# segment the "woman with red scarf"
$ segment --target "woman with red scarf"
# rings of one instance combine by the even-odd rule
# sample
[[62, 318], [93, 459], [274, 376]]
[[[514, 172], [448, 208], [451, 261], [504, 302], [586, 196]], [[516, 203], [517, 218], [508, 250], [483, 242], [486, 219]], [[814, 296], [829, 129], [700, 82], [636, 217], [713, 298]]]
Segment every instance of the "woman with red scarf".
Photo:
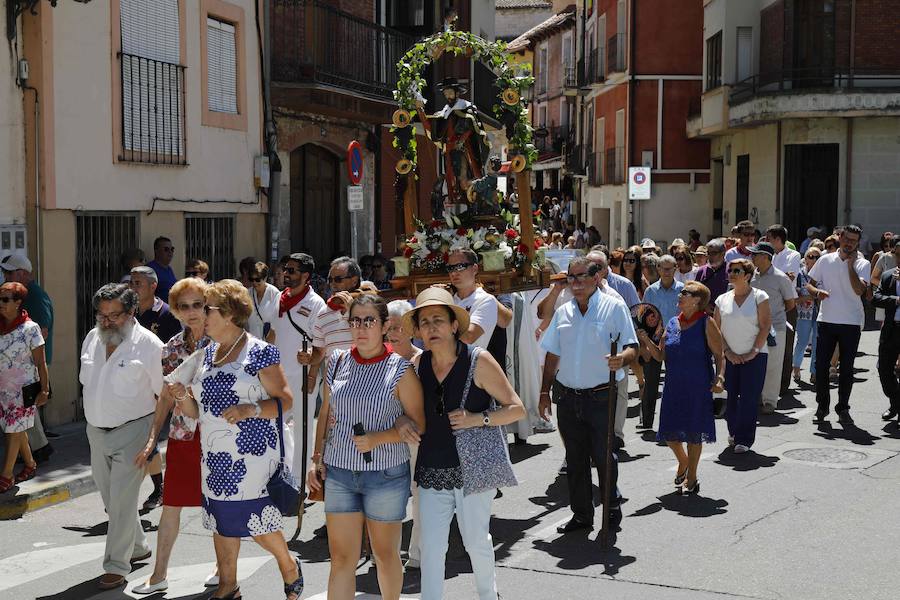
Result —
[[666, 378], [662, 398], [657, 440], [665, 442], [671, 449], [679, 463], [674, 484], [680, 493], [696, 494], [700, 491], [697, 470], [704, 442], [715, 442], [715, 429], [712, 393], [723, 392], [724, 368], [723, 338], [715, 320], [709, 317], [705, 310], [710, 298], [709, 288], [695, 281], [688, 281], [679, 294], [678, 307], [681, 313], [669, 321], [658, 347], [654, 344], [644, 331], [637, 332], [640, 342], [657, 360], [666, 362]]
[[[19, 282], [8, 282], [0, 286], [0, 427], [6, 435], [6, 455], [0, 479], [0, 493], [6, 492], [16, 484], [33, 478], [36, 473], [37, 464], [32, 455], [26, 432], [34, 423], [35, 407], [43, 406], [49, 398], [49, 380], [44, 350], [44, 342], [39, 325], [31, 320], [22, 306], [27, 294], [27, 288]], [[23, 469], [13, 477], [13, 471], [16, 460], [20, 455], [24, 463]]]

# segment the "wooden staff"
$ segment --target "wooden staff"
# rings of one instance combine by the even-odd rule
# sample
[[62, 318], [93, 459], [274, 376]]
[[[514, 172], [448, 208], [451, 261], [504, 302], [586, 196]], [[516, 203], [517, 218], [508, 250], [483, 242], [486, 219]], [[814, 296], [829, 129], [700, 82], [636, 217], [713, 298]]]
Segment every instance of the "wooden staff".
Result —
[[535, 254], [534, 243], [534, 234], [530, 183], [531, 181], [531, 171], [527, 169], [520, 172], [516, 173], [516, 191], [518, 195], [518, 201], [520, 220], [521, 243], [527, 247], [527, 259], [524, 269], [525, 275], [530, 275], [532, 270], [531, 265]]
[[[298, 519], [297, 526], [292, 541], [298, 539], [302, 526], [305, 510], [305, 504], [307, 497], [307, 486], [305, 477], [308, 459], [308, 432], [309, 414], [308, 398], [309, 394], [308, 387], [308, 381], [309, 367], [305, 363], [302, 368], [302, 430], [301, 441], [302, 445], [301, 454], [301, 472], [303, 476], [300, 482], [300, 491], [298, 511]], [[308, 338], [304, 334], [302, 345], [302, 350], [305, 355], [308, 351]]]
[[[417, 197], [415, 173], [411, 171], [406, 177], [406, 186], [403, 198], [404, 226], [404, 233], [409, 235], [415, 232], [414, 216], [417, 208]], [[440, 218], [439, 214], [433, 218]]]
[[[609, 517], [612, 494], [611, 486], [612, 450], [614, 438], [614, 426], [617, 398], [617, 392], [616, 371], [611, 369], [609, 375], [608, 416], [604, 467], [603, 508], [601, 538], [601, 548], [608, 548], [609, 538]], [[618, 335], [611, 341], [610, 356], [615, 357], [617, 353], [617, 344], [619, 337]]]

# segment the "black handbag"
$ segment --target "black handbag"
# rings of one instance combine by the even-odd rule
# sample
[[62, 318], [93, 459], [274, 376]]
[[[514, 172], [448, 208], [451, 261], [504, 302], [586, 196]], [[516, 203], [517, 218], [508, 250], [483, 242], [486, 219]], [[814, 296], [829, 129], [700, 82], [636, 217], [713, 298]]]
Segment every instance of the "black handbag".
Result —
[[24, 408], [30, 407], [35, 405], [37, 397], [41, 392], [41, 382], [38, 381], [21, 387]]
[[279, 440], [279, 447], [280, 457], [278, 466], [266, 486], [266, 490], [273, 503], [284, 516], [296, 516], [298, 513], [300, 493], [298, 484], [284, 460], [285, 456], [283, 433], [283, 415], [281, 399], [276, 397], [275, 399], [278, 409], [277, 425]]

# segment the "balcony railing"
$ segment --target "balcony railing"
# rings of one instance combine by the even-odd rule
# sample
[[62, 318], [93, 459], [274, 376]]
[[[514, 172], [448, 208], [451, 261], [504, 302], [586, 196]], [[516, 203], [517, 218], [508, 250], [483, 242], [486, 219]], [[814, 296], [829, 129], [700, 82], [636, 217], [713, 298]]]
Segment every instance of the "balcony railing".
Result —
[[122, 130], [119, 160], [126, 162], [136, 162], [153, 164], [186, 165], [185, 101], [184, 66], [120, 52], [121, 98]]
[[605, 47], [601, 46], [590, 53], [587, 78], [589, 83], [602, 83], [606, 78], [606, 52]]
[[577, 68], [573, 66], [564, 66], [564, 88], [578, 88], [577, 72]]
[[581, 145], [569, 144], [566, 148], [566, 168], [571, 174], [578, 175], [585, 175], [585, 167]]
[[587, 163], [588, 185], [596, 187], [604, 184], [603, 173], [603, 152], [589, 153]]
[[614, 35], [609, 38], [607, 48], [607, 75], [611, 73], [622, 72], [626, 71], [626, 44], [625, 46], [626, 37], [624, 33], [620, 33]]
[[414, 42], [410, 36], [349, 14], [318, 0], [270, 0], [272, 4], [272, 81], [288, 83], [319, 83], [382, 98], [391, 98], [397, 83], [397, 63]]
[[823, 68], [794, 69], [754, 75], [737, 83], [732, 87], [729, 98], [731, 104], [738, 104], [758, 95], [765, 94], [806, 91], [813, 93], [817, 91], [850, 89], [875, 92], [887, 89], [895, 90], [900, 87], [900, 70], [868, 69], [856, 68], [852, 70]]
[[606, 150], [605, 173], [605, 184], [618, 185], [623, 184], [625, 180], [624, 175], [624, 147], [620, 147], [611, 148]]

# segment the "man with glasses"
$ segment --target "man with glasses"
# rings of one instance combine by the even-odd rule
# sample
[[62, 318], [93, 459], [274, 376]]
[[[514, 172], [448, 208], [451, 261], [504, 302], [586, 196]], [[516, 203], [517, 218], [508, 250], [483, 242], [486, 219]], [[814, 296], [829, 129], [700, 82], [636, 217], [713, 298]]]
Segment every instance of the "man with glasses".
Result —
[[103, 563], [104, 575], [98, 580], [98, 588], [105, 590], [118, 588], [125, 584], [125, 578], [132, 570], [132, 563], [148, 559], [152, 555], [138, 516], [138, 496], [145, 468], [134, 463], [134, 458], [142, 449], [149, 435], [157, 401], [163, 385], [162, 361], [163, 343], [158, 337], [140, 325], [134, 317], [138, 304], [138, 294], [126, 284], [107, 284], [98, 290], [93, 297], [93, 306], [96, 312], [96, 327], [88, 333], [81, 347], [80, 381], [83, 386], [84, 411], [90, 448], [92, 473], [108, 516], [108, 529]]
[[169, 291], [177, 280], [177, 278], [171, 266], [175, 249], [170, 239], [166, 237], [160, 236], [154, 240], [154, 259], [146, 265], [156, 272], [158, 284], [156, 295], [165, 302], [168, 302]]
[[[572, 520], [558, 528], [558, 532], [567, 533], [583, 529], [592, 529], [594, 513], [591, 474], [591, 459], [597, 467], [600, 484], [604, 484], [604, 473], [607, 442], [609, 387], [610, 370], [615, 371], [616, 380], [620, 382], [625, 378], [624, 366], [636, 358], [637, 339], [626, 304], [598, 291], [600, 268], [586, 257], [577, 257], [568, 264], [567, 281], [574, 299], [557, 309], [541, 343], [546, 352], [539, 404], [540, 417], [549, 418], [551, 411], [550, 390], [555, 381], [558, 426], [565, 448], [569, 497], [573, 515]], [[612, 451], [610, 502], [604, 509], [610, 511], [611, 523], [621, 519], [621, 496], [617, 487], [617, 454]], [[618, 354], [611, 355], [611, 343], [614, 339], [618, 342]]]
[[738, 244], [730, 249], [725, 256], [725, 263], [729, 263], [733, 260], [742, 258], [751, 259], [751, 253], [749, 249], [755, 244], [756, 236], [756, 229], [754, 223], [748, 220], [740, 221], [736, 226], [738, 231]]
[[[879, 339], [877, 368], [883, 391], [889, 402], [889, 407], [882, 415], [882, 419], [887, 421], [897, 419], [900, 425], [900, 378], [895, 367], [900, 356], [900, 268], [897, 267], [884, 271], [874, 294], [873, 304], [886, 312]], [[896, 265], [900, 265], [900, 236], [894, 235], [889, 242]]]
[[467, 331], [462, 332], [459, 339], [466, 344], [473, 344], [486, 350], [498, 321], [498, 302], [496, 298], [477, 285], [476, 280], [478, 269], [478, 256], [474, 251], [467, 249], [450, 252], [447, 268], [451, 285], [455, 288], [454, 302], [469, 313], [470, 323]]
[[858, 250], [862, 232], [857, 226], [849, 225], [842, 229], [839, 239], [840, 250], [822, 256], [809, 273], [810, 280], [807, 290], [821, 302], [817, 323], [817, 343], [816, 370], [819, 375], [816, 381], [816, 398], [818, 406], [814, 419], [815, 423], [822, 423], [830, 411], [830, 392], [829, 379], [822, 374], [828, 373], [830, 360], [836, 348], [839, 349], [840, 369], [838, 391], [838, 401], [835, 407], [839, 422], [846, 425], [854, 423], [849, 411], [849, 403], [853, 385], [854, 363], [865, 318], [861, 297], [867, 292], [870, 275], [870, 263], [862, 257]]
[[315, 321], [312, 365], [316, 371], [320, 364], [335, 350], [348, 350], [352, 345], [352, 335], [348, 326], [346, 313], [353, 300], [352, 291], [360, 289], [362, 282], [361, 268], [357, 262], [350, 257], [344, 256], [333, 260], [330, 265], [327, 281], [331, 294], [326, 303], [326, 308], [322, 310]]
[[[678, 315], [678, 305], [679, 295], [685, 284], [675, 280], [676, 261], [673, 256], [666, 254], [659, 258], [657, 267], [660, 279], [648, 287], [644, 295], [643, 302], [652, 305], [658, 309], [664, 326], [673, 318]], [[659, 397], [659, 386], [662, 367], [662, 363], [654, 359], [648, 352], [644, 351], [641, 356], [642, 360], [644, 376], [643, 394], [641, 398], [641, 417], [639, 425], [644, 429], [652, 429], [657, 404]]]

